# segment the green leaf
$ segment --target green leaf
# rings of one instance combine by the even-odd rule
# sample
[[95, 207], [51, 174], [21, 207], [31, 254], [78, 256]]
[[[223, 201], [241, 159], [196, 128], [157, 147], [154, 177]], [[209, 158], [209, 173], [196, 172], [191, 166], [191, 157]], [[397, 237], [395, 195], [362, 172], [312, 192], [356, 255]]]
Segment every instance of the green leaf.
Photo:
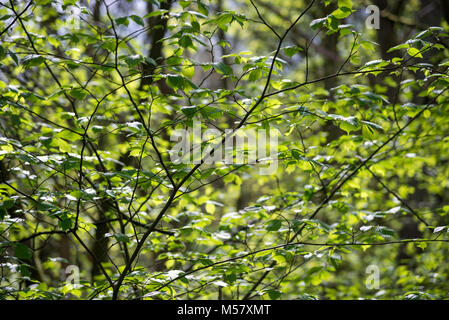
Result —
[[432, 31], [428, 30], [425, 30], [421, 32], [412, 38], [416, 39], [422, 39], [432, 34]]
[[65, 141], [66, 140], [60, 138], [57, 138], [52, 140], [52, 142], [58, 147], [61, 152], [66, 153], [67, 151], [67, 153], [71, 152], [71, 145]]
[[338, 119], [342, 121], [339, 122], [339, 127], [343, 130], [347, 132], [348, 134], [352, 131], [358, 130], [360, 128], [360, 124], [359, 120], [355, 117], [350, 117], [344, 118], [346, 117], [342, 117]]
[[227, 283], [232, 284], [237, 280], [237, 276], [236, 273], [231, 271], [230, 273], [225, 274], [224, 279]]
[[262, 74], [262, 71], [260, 69], [256, 69], [256, 70], [251, 71], [249, 74], [248, 80], [251, 82], [253, 82], [261, 78]]
[[219, 17], [216, 21], [216, 22], [219, 27], [220, 28], [225, 31], [227, 30], [227, 26], [231, 23], [233, 19], [233, 15], [229, 13], [224, 13], [219, 16]]
[[119, 25], [123, 25], [128, 26], [129, 24], [129, 22], [128, 17], [124, 16], [125, 17], [122, 17], [115, 19], [116, 24]]
[[296, 149], [292, 149], [291, 152], [293, 158], [297, 160], [302, 160], [304, 159], [303, 154], [300, 150]]
[[129, 55], [131, 56], [126, 56], [125, 61], [129, 67], [133, 67], [137, 65], [142, 61], [143, 61], [143, 57], [139, 55]]
[[232, 68], [224, 63], [222, 62], [218, 62], [213, 65], [213, 68], [218, 72], [222, 74], [229, 75], [231, 75], [233, 72]]
[[145, 26], [145, 24], [142, 18], [136, 15], [131, 15], [130, 18], [136, 23], [141, 26]]
[[277, 219], [269, 222], [267, 227], [266, 230], [269, 231], [277, 231], [281, 228], [282, 224], [282, 220]]
[[2, 47], [4, 46], [0, 46], [0, 60], [3, 60], [6, 56], [6, 50]]
[[185, 106], [181, 107], [181, 110], [186, 116], [191, 117], [197, 112], [198, 108], [197, 106]]
[[215, 210], [215, 206], [214, 203], [210, 202], [207, 202], [205, 206], [206, 212], [210, 214], [214, 214]]
[[338, 31], [339, 21], [335, 16], [331, 15], [329, 15], [327, 19], [328, 21], [328, 27], [332, 32], [336, 32]]
[[368, 126], [382, 131], [383, 130], [382, 126], [379, 125], [375, 123], [367, 121], [362, 121], [360, 122]]
[[162, 9], [161, 10], [157, 10], [153, 11], [148, 14], [145, 15], [144, 18], [148, 18], [160, 15], [162, 15], [167, 12], [168, 12], [168, 10]]
[[174, 89], [175, 90], [179, 90], [177, 89], [183, 90], [185, 86], [185, 81], [184, 77], [177, 75], [168, 75], [166, 79], [167, 85]]
[[191, 39], [188, 35], [183, 35], [180, 39], [179, 41], [179, 45], [182, 47], [186, 48], [189, 47], [193, 47], [193, 43]]
[[58, 223], [60, 227], [63, 231], [67, 231], [71, 229], [72, 227], [72, 220], [66, 217], [65, 217], [58, 221]]
[[113, 37], [106, 39], [101, 45], [101, 47], [109, 51], [110, 52], [115, 52], [116, 46], [116, 42], [115, 38], [111, 38]]
[[191, 2], [191, 1], [190, 1], [183, 0], [179, 1], [179, 3], [183, 9], [183, 10], [189, 6]]
[[394, 237], [396, 236], [396, 232], [392, 229], [382, 226], [376, 228], [376, 233], [378, 233], [380, 235], [390, 237]]
[[423, 58], [422, 54], [421, 54], [419, 49], [412, 47], [410, 47], [407, 51], [410, 56], [418, 58]]
[[152, 64], [153, 66], [157, 66], [157, 64], [155, 60], [150, 57], [145, 57], [144, 59], [146, 63]]
[[206, 16], [210, 15], [209, 14], [209, 11], [206, 5], [202, 3], [202, 1], [201, 0], [197, 0], [197, 4], [199, 12]]
[[195, 74], [195, 67], [192, 65], [184, 65], [182, 69], [182, 75], [190, 79], [192, 79]]
[[8, 49], [8, 53], [9, 55], [17, 66], [19, 65], [19, 60], [17, 56], [13, 51], [9, 50]]
[[331, 13], [332, 16], [338, 19], [343, 19], [349, 16], [352, 12], [353, 11], [349, 8], [345, 7], [341, 7], [335, 10], [335, 11]]
[[32, 256], [32, 250], [28, 247], [25, 245], [21, 243], [16, 243], [14, 249], [15, 256], [19, 259], [24, 260], [31, 260]]
[[38, 66], [44, 63], [46, 59], [43, 57], [39, 55], [29, 55], [22, 59], [22, 63], [26, 69], [33, 67]]
[[275, 300], [280, 298], [282, 294], [283, 293], [278, 290], [271, 289], [267, 291], [268, 295], [269, 295], [270, 299]]
[[313, 20], [310, 24], [310, 27], [313, 29], [318, 29], [320, 27], [324, 26], [324, 25], [327, 21], [327, 17], [322, 18]]
[[15, 201], [12, 199], [5, 199], [1, 204], [1, 206], [7, 210], [8, 209], [10, 209], [14, 207]]
[[69, 95], [76, 99], [80, 100], [84, 100], [88, 93], [85, 89], [81, 88], [74, 88], [69, 91]]
[[116, 240], [120, 242], [126, 243], [130, 242], [130, 240], [128, 236], [128, 235], [120, 233], [116, 233], [113, 235]]
[[287, 46], [289, 47], [284, 47], [283, 50], [284, 54], [288, 56], [289, 57], [291, 57], [297, 53], [302, 51], [302, 48], [301, 48], [297, 46]]

